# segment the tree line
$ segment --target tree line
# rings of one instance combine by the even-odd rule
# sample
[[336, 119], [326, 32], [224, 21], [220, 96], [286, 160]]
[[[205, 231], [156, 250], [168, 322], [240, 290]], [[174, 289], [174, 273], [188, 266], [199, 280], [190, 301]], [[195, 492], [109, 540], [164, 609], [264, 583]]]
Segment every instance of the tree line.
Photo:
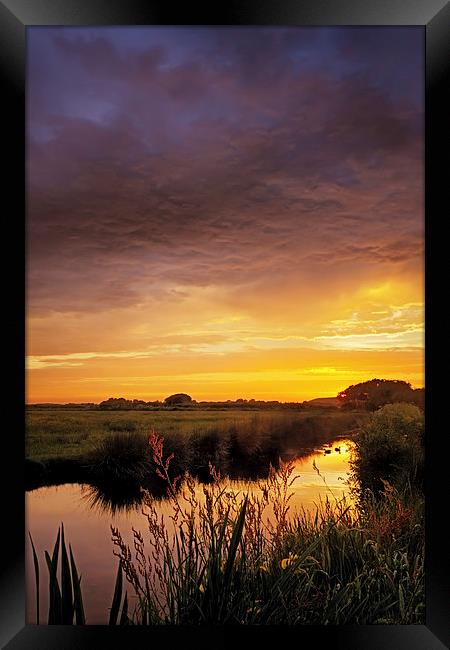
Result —
[[413, 404], [423, 409], [425, 396], [424, 388], [413, 389], [410, 383], [400, 380], [373, 379], [369, 381], [351, 385], [337, 394], [337, 400], [330, 399], [330, 403], [326, 405], [326, 398], [319, 406], [314, 400], [299, 402], [281, 402], [277, 400], [240, 399], [220, 401], [198, 401], [185, 393], [174, 393], [163, 400], [149, 401], [137, 399], [117, 398], [111, 397], [99, 403], [35, 404], [27, 405], [30, 409], [37, 408], [95, 410], [149, 410], [172, 409], [241, 409], [245, 410], [258, 409], [279, 409], [300, 410], [318, 408], [373, 411], [387, 404], [403, 402]]

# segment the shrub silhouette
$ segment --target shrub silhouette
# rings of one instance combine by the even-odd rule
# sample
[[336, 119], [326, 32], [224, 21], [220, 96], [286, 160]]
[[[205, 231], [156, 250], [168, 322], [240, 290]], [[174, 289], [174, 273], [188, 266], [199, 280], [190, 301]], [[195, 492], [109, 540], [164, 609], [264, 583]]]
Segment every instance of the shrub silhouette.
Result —
[[423, 408], [424, 396], [424, 389], [413, 389], [410, 384], [402, 380], [373, 379], [369, 381], [349, 386], [337, 395], [342, 407], [347, 408], [365, 408], [368, 410], [375, 410], [387, 404], [397, 403], [402, 402], [415, 404]]
[[164, 400], [164, 404], [169, 406], [190, 404], [193, 402], [192, 398], [188, 395], [184, 393], [179, 393], [171, 395]]

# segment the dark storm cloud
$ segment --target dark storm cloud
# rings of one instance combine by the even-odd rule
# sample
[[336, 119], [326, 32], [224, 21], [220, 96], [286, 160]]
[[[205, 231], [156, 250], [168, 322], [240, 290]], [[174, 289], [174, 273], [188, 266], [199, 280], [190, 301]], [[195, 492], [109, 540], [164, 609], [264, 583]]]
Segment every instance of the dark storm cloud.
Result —
[[[417, 54], [421, 46], [421, 30], [219, 29], [144, 29], [134, 30], [46, 29], [30, 30], [28, 92], [28, 221], [30, 304], [35, 310], [84, 311], [136, 304], [148, 297], [167, 297], [176, 285], [246, 287], [283, 274], [298, 280], [318, 269], [325, 275], [340, 271], [345, 275], [372, 265], [403, 265], [421, 256], [422, 226], [422, 71]], [[398, 64], [398, 56], [410, 61], [404, 70]]]

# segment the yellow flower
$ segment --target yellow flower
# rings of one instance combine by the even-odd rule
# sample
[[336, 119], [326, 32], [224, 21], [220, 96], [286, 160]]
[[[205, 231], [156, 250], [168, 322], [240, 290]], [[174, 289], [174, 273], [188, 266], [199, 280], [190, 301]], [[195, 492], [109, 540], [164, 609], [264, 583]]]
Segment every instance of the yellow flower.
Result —
[[267, 561], [263, 561], [261, 565], [260, 566], [260, 570], [264, 572], [269, 572], [269, 566]]
[[206, 592], [205, 591], [205, 588], [203, 584], [202, 583], [199, 587], [199, 591], [202, 593]]
[[288, 558], [285, 558], [281, 560], [281, 569], [285, 569], [296, 561], [299, 557], [299, 556], [295, 554], [289, 553], [289, 554]]

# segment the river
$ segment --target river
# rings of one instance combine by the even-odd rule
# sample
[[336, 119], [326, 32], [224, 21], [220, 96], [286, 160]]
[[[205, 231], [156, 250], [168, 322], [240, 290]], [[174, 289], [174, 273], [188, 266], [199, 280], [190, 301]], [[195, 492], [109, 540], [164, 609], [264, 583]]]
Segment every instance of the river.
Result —
[[[87, 624], [106, 624], [113, 595], [118, 560], [113, 553], [114, 548], [111, 538], [111, 525], [119, 529], [125, 541], [132, 545], [132, 527], [145, 533], [147, 522], [138, 505], [128, 509], [110, 510], [92, 502], [92, 489], [86, 484], [75, 483], [37, 488], [26, 493], [26, 624], [36, 623], [35, 582], [32, 554], [28, 531], [31, 533], [40, 563], [41, 623], [47, 623], [48, 605], [48, 573], [44, 558], [44, 551], [52, 552], [59, 525], [64, 522], [66, 544], [70, 542], [78, 570], [82, 577], [81, 584]], [[340, 497], [349, 493], [348, 478], [350, 457], [353, 450], [353, 443], [347, 439], [337, 439], [308, 455], [295, 459], [293, 476], [298, 476], [291, 488], [293, 495], [290, 501], [290, 514], [302, 508], [310, 512], [315, 510], [315, 504], [327, 496]], [[229, 481], [228, 485], [235, 490], [258, 491], [258, 482]], [[167, 504], [163, 499], [158, 507], [167, 508]], [[130, 597], [132, 593], [131, 586], [125, 583]], [[198, 493], [202, 491], [201, 485], [197, 484]], [[315, 470], [314, 463], [320, 474]]]

